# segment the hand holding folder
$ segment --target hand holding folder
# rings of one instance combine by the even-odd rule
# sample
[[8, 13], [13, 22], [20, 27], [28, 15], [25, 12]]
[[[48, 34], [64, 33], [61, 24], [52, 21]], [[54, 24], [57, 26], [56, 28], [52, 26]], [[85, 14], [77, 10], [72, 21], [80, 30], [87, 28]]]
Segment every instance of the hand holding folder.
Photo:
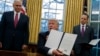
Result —
[[87, 49], [87, 50], [92, 48], [93, 46], [87, 43], [82, 43], [80, 44], [83, 49]]
[[86, 49], [90, 49], [94, 46], [97, 45], [100, 40], [100, 39], [94, 39], [92, 40], [88, 43], [81, 43], [80, 45]]
[[66, 33], [55, 30], [51, 30], [46, 43], [45, 46], [51, 48], [59, 50], [63, 52], [63, 54], [68, 55], [70, 55], [71, 52], [74, 44], [77, 37], [77, 35], [75, 34]]

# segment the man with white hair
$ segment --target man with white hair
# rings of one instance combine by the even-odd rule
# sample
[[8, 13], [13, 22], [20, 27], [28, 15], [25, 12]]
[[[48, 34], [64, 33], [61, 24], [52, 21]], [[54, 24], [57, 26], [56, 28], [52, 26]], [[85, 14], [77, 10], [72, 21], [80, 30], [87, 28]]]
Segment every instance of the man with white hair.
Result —
[[0, 36], [1, 40], [2, 38], [0, 45], [4, 50], [20, 51], [23, 51], [21, 50], [27, 48], [27, 47], [29, 36], [29, 20], [28, 16], [25, 15], [20, 12], [21, 10], [22, 5], [22, 1], [20, 0], [15, 0], [13, 4], [14, 11], [4, 12], [1, 20]]
[[53, 49], [46, 47], [45, 46], [46, 41], [48, 38], [49, 33], [51, 29], [58, 30], [59, 25], [58, 21], [54, 19], [50, 19], [48, 22], [48, 31], [39, 33], [38, 46], [38, 52], [45, 55], [45, 56], [49, 56], [53, 55], [58, 56], [63, 56], [63, 53], [61, 51], [54, 49]]

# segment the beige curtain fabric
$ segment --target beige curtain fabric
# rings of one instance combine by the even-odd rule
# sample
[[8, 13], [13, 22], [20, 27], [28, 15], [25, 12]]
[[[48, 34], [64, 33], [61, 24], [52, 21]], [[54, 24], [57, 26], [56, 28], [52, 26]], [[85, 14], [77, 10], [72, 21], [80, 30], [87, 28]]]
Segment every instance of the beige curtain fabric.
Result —
[[89, 16], [91, 9], [92, 4], [91, 6], [91, 0], [87, 0], [87, 12]]
[[40, 27], [41, 15], [42, 1], [43, 0], [27, 0], [27, 7], [26, 5], [27, 9], [27, 15], [29, 16], [30, 20], [29, 25], [30, 23], [29, 27], [30, 33], [30, 37], [29, 42], [32, 43], [36, 44], [37, 43], [38, 35]]
[[71, 33], [73, 29], [73, 26], [77, 25], [77, 23], [78, 25], [80, 21], [80, 17], [83, 11], [83, 0], [65, 0], [66, 2], [65, 8], [66, 6], [65, 11], [64, 15], [65, 13], [64, 20], [64, 31], [67, 32]]

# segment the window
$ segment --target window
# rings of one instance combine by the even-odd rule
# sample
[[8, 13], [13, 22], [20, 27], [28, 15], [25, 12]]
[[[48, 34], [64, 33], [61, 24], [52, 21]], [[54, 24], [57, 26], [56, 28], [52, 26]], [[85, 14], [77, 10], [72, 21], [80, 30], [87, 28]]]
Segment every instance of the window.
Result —
[[[90, 25], [94, 28], [94, 36], [95, 34], [94, 38], [96, 39], [100, 38], [100, 0], [92, 0], [91, 3], [91, 14], [90, 15], [91, 17], [90, 21]], [[93, 49], [93, 51], [91, 56], [100, 56], [100, 41], [97, 46], [93, 47], [92, 51]]]
[[48, 30], [47, 25], [48, 27], [48, 19], [54, 18], [58, 20], [59, 22], [59, 30], [62, 31], [63, 27], [62, 29], [63, 23], [63, 15], [64, 5], [64, 1], [66, 0], [43, 0], [42, 10], [42, 14], [41, 27], [41, 31], [47, 31]]
[[0, 20], [1, 22], [2, 13], [6, 11], [10, 11], [13, 10], [12, 4], [14, 0], [10, 1], [12, 0], [0, 0]]

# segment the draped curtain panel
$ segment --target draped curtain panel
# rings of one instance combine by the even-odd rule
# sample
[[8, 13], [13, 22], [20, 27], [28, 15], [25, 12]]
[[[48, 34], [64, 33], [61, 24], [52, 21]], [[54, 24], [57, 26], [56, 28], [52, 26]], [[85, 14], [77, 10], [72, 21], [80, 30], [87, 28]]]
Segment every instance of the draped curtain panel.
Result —
[[43, 0], [27, 0], [27, 6], [26, 4], [27, 10], [27, 15], [28, 15], [30, 20], [29, 24], [31, 25], [29, 25], [30, 35], [29, 42], [32, 43], [37, 44], [38, 35], [40, 28], [41, 15], [42, 1]]
[[64, 15], [65, 13], [64, 20], [64, 30], [62, 31], [66, 32], [71, 33], [73, 29], [73, 25], [74, 26], [80, 23], [80, 16], [82, 15], [83, 9], [83, 0], [65, 0], [66, 2], [65, 8], [66, 6], [65, 11]]
[[88, 16], [90, 14], [91, 8], [91, 0], [87, 0], [87, 10]]

